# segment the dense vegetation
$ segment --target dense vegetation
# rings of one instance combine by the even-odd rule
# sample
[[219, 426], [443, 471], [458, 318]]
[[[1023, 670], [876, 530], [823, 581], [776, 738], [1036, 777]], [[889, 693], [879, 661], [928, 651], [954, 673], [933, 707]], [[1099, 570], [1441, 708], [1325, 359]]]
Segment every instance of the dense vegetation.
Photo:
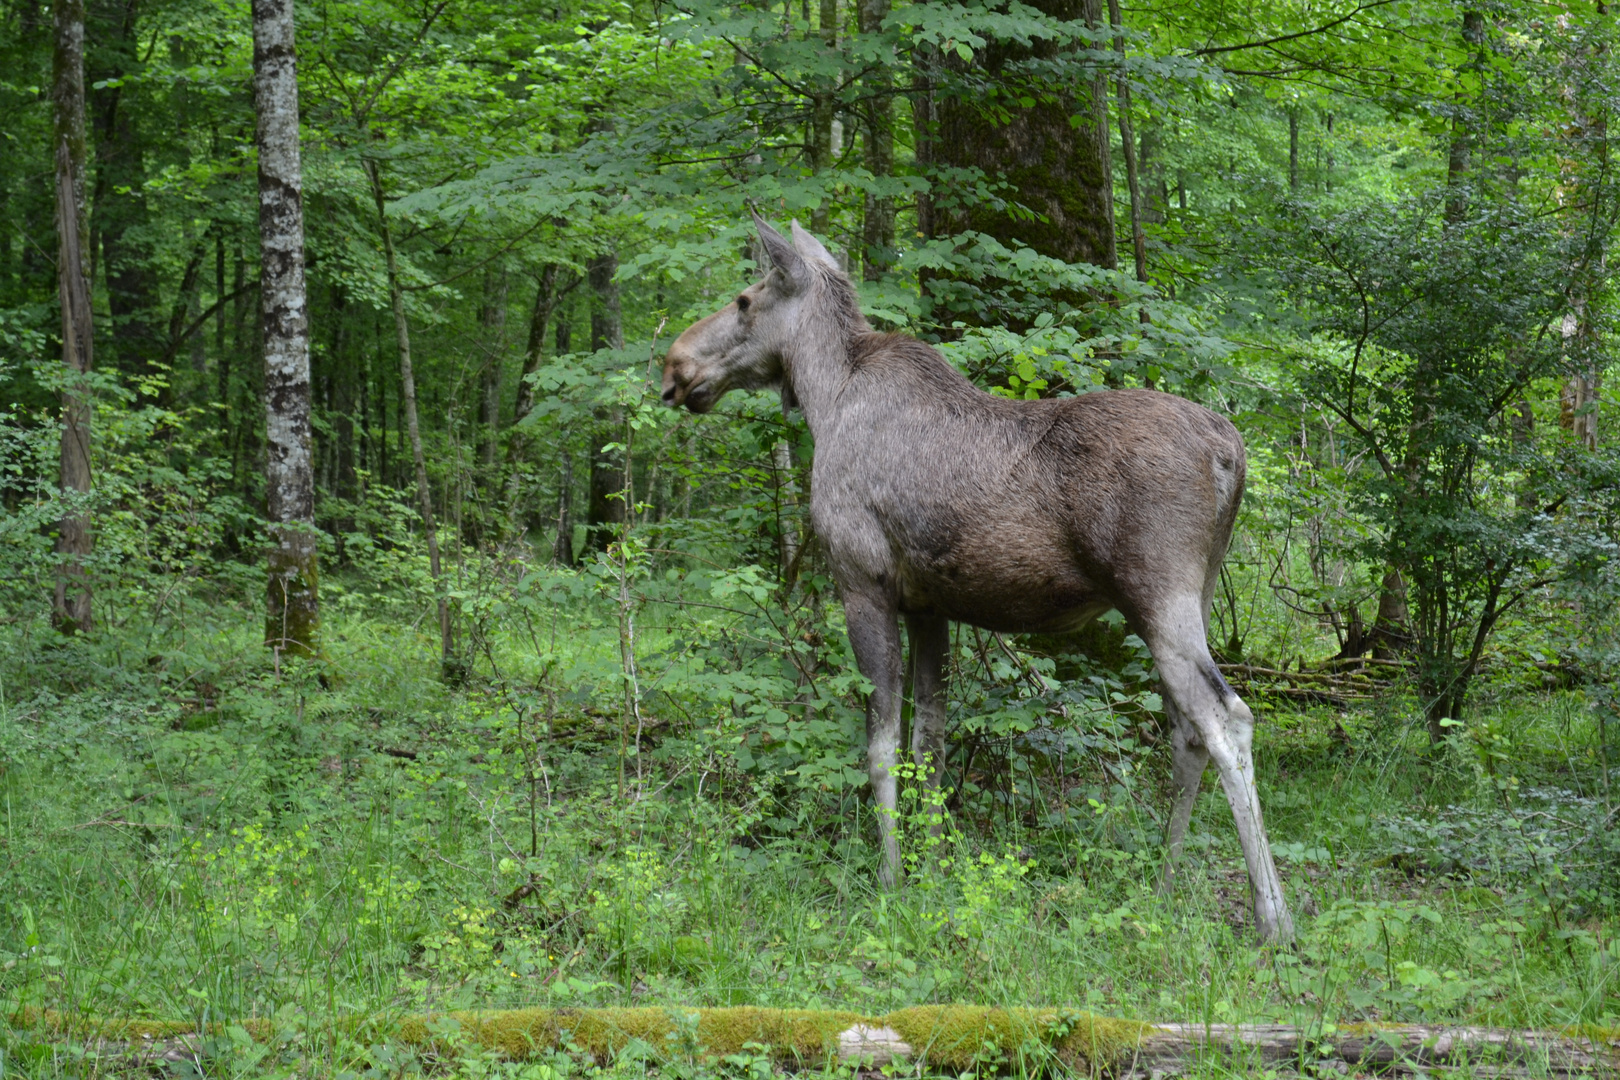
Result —
[[[1605, 260], [1619, 211], [1606, 148], [1617, 73], [1606, 8], [1418, 0], [1256, 5], [968, 2], [305, 3], [297, 13], [319, 624], [298, 647], [266, 649], [267, 422], [250, 13], [240, 0], [89, 0], [84, 11], [85, 247], [96, 364], [82, 376], [64, 362], [53, 146], [53, 7], [4, 0], [0, 34], [0, 1007], [223, 1021], [207, 1070], [254, 1075], [571, 1075], [589, 1065], [415, 1053], [389, 1040], [391, 1019], [441, 1008], [519, 1004], [761, 1004], [882, 1010], [922, 1002], [1051, 1003], [1164, 1021], [1440, 1019], [1533, 1026], [1620, 1025], [1620, 840], [1616, 834], [1620, 443], [1603, 389], [1616, 311]], [[649, 367], [676, 332], [752, 279], [748, 207], [806, 223], [846, 259], [870, 319], [930, 340], [984, 389], [1017, 399], [1144, 385], [1194, 398], [1235, 420], [1249, 444], [1249, 492], [1212, 618], [1212, 645], [1256, 708], [1262, 798], [1301, 934], [1295, 949], [1254, 947], [1237, 841], [1218, 791], [1198, 803], [1186, 876], [1171, 899], [1153, 895], [1170, 786], [1152, 658], [1116, 617], [1069, 641], [953, 630], [948, 799], [902, 804], [906, 888], [879, 892], [863, 761], [863, 686], [805, 509], [814, 447], [801, 418], [767, 395], [734, 394], [706, 418], [660, 409]], [[95, 1074], [118, 1062], [0, 1026], [0, 1075]], [[63, 425], [89, 433], [89, 484], [69, 484]], [[649, 1046], [613, 1069], [694, 1069]], [[271, 1017], [277, 1038], [256, 1044], [234, 1022]], [[58, 543], [84, 522], [93, 547]]]

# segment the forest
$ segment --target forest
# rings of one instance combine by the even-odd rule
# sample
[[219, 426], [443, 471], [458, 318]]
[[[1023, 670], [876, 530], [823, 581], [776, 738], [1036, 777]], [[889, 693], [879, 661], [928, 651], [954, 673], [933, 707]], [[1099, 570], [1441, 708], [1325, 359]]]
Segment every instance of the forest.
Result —
[[[1335, 1072], [1334, 1042], [1400, 1023], [1540, 1030], [1620, 1045], [1620, 421], [1606, 388], [1620, 307], [1606, 264], [1620, 218], [1606, 129], [1620, 90], [1614, 17], [1588, 0], [213, 0], [0, 0], [0, 1075], [767, 1079], [785, 1067], [855, 1077], [1096, 1074], [1131, 1023], [1287, 1025], [1305, 1034], [1284, 1073]], [[790, 394], [737, 389], [706, 415], [663, 407], [659, 373], [672, 341], [770, 270], [752, 215], [822, 240], [874, 328], [920, 338], [988, 395], [1032, 402], [1138, 387], [1192, 400], [1237, 425], [1248, 482], [1207, 622], [1210, 654], [1255, 715], [1254, 774], [1295, 938], [1259, 941], [1234, 813], [1209, 770], [1172, 887], [1160, 889], [1173, 794], [1171, 721], [1152, 654], [1117, 610], [1070, 635], [948, 630], [945, 760], [898, 764], [898, 812], [877, 810], [867, 767], [867, 697], [828, 556], [809, 519], [815, 439]], [[916, 1066], [838, 1058], [814, 1017], [867, 1018], [940, 1049]], [[1278, 1066], [1205, 1059], [1194, 1076], [1278, 1075]], [[899, 883], [882, 884], [884, 833], [898, 837]], [[908, 669], [899, 708], [907, 743], [919, 701]], [[756, 1025], [722, 1038], [711, 1015]], [[1546, 1057], [1510, 1075], [1559, 1076]]]

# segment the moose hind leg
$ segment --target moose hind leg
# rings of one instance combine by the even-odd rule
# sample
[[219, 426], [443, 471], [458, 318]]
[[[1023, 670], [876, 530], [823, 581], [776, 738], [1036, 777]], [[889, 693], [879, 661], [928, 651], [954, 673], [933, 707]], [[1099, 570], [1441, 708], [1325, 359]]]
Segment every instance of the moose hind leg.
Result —
[[895, 826], [898, 814], [897, 780], [894, 770], [898, 762], [901, 727], [902, 667], [898, 618], [895, 605], [878, 591], [845, 590], [843, 601], [848, 632], [859, 670], [874, 685], [867, 704], [868, 772], [872, 786], [883, 859], [879, 877], [884, 887], [891, 887], [899, 880], [900, 858]]
[[944, 765], [946, 716], [945, 665], [948, 647], [948, 621], [940, 615], [914, 614], [906, 618], [913, 671], [914, 708], [911, 744], [913, 762], [918, 769], [929, 799], [926, 810], [931, 816], [929, 827], [931, 835], [943, 834], [943, 809], [937, 805]]
[[1167, 852], [1159, 885], [1160, 895], [1168, 895], [1173, 887], [1182, 856], [1185, 838], [1209, 756], [1194, 726], [1184, 718], [1174, 706], [1171, 696], [1166, 694], [1165, 705], [1172, 721], [1172, 776], [1175, 798], [1167, 829]]
[[[1291, 940], [1294, 929], [1267, 839], [1255, 779], [1252, 750], [1253, 713], [1229, 687], [1208, 653], [1197, 596], [1173, 605], [1150, 628], [1148, 640], [1163, 681], [1163, 689], [1184, 721], [1192, 726], [1217, 769], [1234, 818], [1247, 865], [1257, 929], [1262, 940]], [[1191, 768], [1190, 755], [1183, 760]]]

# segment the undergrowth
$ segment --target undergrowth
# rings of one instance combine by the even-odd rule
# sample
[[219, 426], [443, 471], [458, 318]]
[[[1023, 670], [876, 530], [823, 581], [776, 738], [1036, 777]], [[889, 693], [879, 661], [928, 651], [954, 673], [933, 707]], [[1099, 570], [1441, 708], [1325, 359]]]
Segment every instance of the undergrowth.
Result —
[[[861, 792], [859, 688], [833, 639], [807, 640], [761, 582], [739, 571], [704, 583], [711, 606], [774, 612], [775, 623], [727, 621], [658, 593], [648, 570], [637, 603], [638, 684], [627, 698], [619, 649], [624, 615], [589, 573], [529, 573], [464, 598], [471, 675], [458, 687], [440, 682], [435, 640], [367, 601], [360, 581], [330, 608], [324, 658], [276, 663], [257, 643], [251, 609], [226, 594], [171, 597], [164, 617], [89, 639], [63, 639], [13, 624], [0, 672], [0, 1007], [211, 1024], [208, 1075], [563, 1077], [599, 1072], [756, 1077], [774, 1068], [763, 1049], [700, 1062], [657, 1046], [633, 1047], [605, 1066], [562, 1051], [519, 1063], [452, 1038], [428, 1051], [390, 1036], [403, 1017], [477, 1008], [746, 1005], [878, 1015], [929, 1002], [1055, 1007], [1141, 1020], [1341, 1024], [1383, 1019], [1545, 1027], [1620, 1024], [1620, 944], [1612, 934], [1618, 870], [1600, 727], [1581, 692], [1506, 692], [1432, 752], [1410, 701], [1356, 711], [1259, 708], [1258, 758], [1269, 827], [1301, 933], [1294, 949], [1262, 949], [1253, 942], [1241, 856], [1217, 786], [1200, 797], [1176, 894], [1155, 895], [1168, 786], [1148, 668], [1063, 673], [1035, 651], [958, 638], [950, 800], [932, 803], [909, 789], [901, 813], [909, 880], [893, 894], [876, 889], [875, 827]], [[51, 1076], [117, 1072], [121, 1059], [0, 1027], [0, 1074]], [[770, 625], [804, 655], [759, 646]]]

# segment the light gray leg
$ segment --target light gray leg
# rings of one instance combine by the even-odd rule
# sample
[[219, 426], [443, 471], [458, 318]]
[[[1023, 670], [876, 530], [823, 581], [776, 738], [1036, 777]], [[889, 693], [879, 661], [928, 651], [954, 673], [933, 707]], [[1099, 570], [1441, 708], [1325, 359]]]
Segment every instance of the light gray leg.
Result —
[[874, 685], [867, 704], [868, 771], [873, 790], [883, 857], [880, 879], [885, 887], [892, 887], [899, 878], [900, 860], [895, 824], [898, 812], [897, 781], [893, 770], [898, 761], [901, 726], [902, 665], [898, 622], [895, 604], [876, 589], [865, 591], [846, 590], [843, 599], [847, 628], [860, 672]]
[[[911, 746], [912, 760], [923, 772], [924, 785], [931, 794], [938, 791], [943, 773], [946, 723], [946, 689], [945, 666], [948, 649], [948, 621], [938, 615], [908, 615], [906, 619], [913, 670], [913, 688], [914, 708]], [[943, 830], [943, 820], [931, 823], [930, 832], [938, 836]]]
[[1192, 726], [1218, 771], [1239, 835], [1249, 875], [1257, 929], [1262, 940], [1292, 940], [1293, 925], [1266, 836], [1255, 779], [1252, 752], [1253, 716], [1247, 705], [1230, 689], [1209, 655], [1197, 596], [1167, 605], [1149, 628], [1148, 640], [1163, 681], [1163, 689], [1185, 721]]
[[1176, 794], [1168, 825], [1168, 851], [1159, 885], [1160, 895], [1168, 895], [1173, 888], [1183, 851], [1185, 838], [1209, 755], [1196, 730], [1177, 710], [1166, 694], [1165, 705], [1172, 721], [1172, 779]]

